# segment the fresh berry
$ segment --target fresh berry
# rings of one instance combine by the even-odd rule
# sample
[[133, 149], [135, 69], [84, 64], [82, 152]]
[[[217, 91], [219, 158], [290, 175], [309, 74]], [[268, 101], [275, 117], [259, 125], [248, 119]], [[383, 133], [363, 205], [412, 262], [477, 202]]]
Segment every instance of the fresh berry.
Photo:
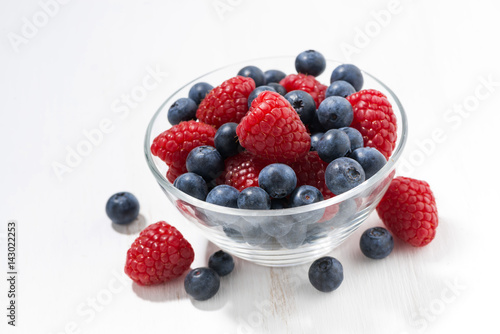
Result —
[[271, 209], [275, 210], [288, 208], [289, 207], [288, 200], [285, 198], [279, 198], [281, 199], [276, 198], [272, 198], [271, 201]]
[[271, 208], [271, 200], [268, 194], [262, 188], [256, 187], [249, 187], [241, 191], [238, 197], [237, 203], [240, 209], [266, 210], [268, 210]]
[[335, 258], [326, 256], [314, 261], [310, 267], [308, 274], [310, 283], [318, 290], [322, 292], [330, 292], [336, 290], [341, 284], [343, 280], [343, 267], [341, 263]]
[[192, 121], [182, 122], [163, 132], [154, 139], [151, 147], [151, 151], [153, 155], [157, 156], [169, 166], [169, 170], [167, 174], [168, 181], [172, 182], [181, 174], [187, 172], [186, 165], [186, 159], [189, 153], [193, 148], [204, 145], [214, 146], [214, 138], [216, 131], [212, 126], [200, 122]]
[[276, 92], [278, 92], [280, 95], [285, 96], [287, 94], [287, 90], [281, 85], [279, 83], [271, 82], [272, 83], [268, 83], [267, 85], [274, 88]]
[[275, 163], [267, 166], [263, 168], [259, 174], [258, 179], [259, 186], [263, 189], [273, 198], [283, 198], [289, 195], [295, 189], [297, 182], [297, 178], [293, 169], [287, 165], [279, 163]]
[[187, 172], [181, 175], [174, 180], [173, 186], [187, 194], [200, 200], [204, 201], [208, 193], [208, 188], [206, 183], [204, 179], [200, 176], [196, 174]]
[[250, 109], [252, 101], [261, 93], [264, 91], [271, 91], [276, 92], [276, 91], [273, 87], [266, 85], [262, 85], [264, 86], [260, 86], [253, 90], [251, 94], [249, 95], [248, 100], [248, 108]]
[[208, 263], [208, 267], [212, 269], [221, 277], [225, 276], [229, 274], [233, 271], [234, 267], [234, 262], [233, 257], [229, 254], [221, 250], [219, 250], [210, 256]]
[[325, 181], [327, 186], [334, 195], [339, 195], [358, 186], [365, 181], [365, 174], [363, 169], [359, 163], [351, 158], [341, 157], [331, 162], [327, 167], [325, 173]]
[[316, 80], [314, 76], [298, 73], [300, 74], [290, 74], [280, 81], [280, 84], [289, 92], [295, 90], [302, 90], [310, 94], [313, 99], [318, 107], [325, 97], [327, 87]]
[[353, 108], [354, 118], [351, 127], [356, 128], [363, 136], [364, 142], [364, 146], [373, 147], [377, 149], [388, 159], [395, 147], [397, 136], [397, 120], [390, 103], [382, 93], [375, 90], [364, 90], [347, 97]]
[[324, 134], [323, 132], [318, 132], [312, 135], [311, 136], [311, 151], [316, 151], [316, 146], [317, 142], [321, 139]]
[[368, 179], [377, 173], [387, 162], [384, 156], [376, 149], [372, 147], [362, 147], [353, 151], [349, 156], [351, 158], [357, 161], [362, 167], [365, 172], [365, 178]]
[[205, 97], [213, 88], [213, 86], [205, 82], [199, 82], [192, 86], [189, 91], [188, 96], [191, 100], [192, 99], [198, 106], [201, 102]]
[[237, 137], [236, 132], [237, 123], [230, 122], [222, 125], [217, 131], [214, 138], [214, 144], [216, 148], [224, 159], [228, 157], [233, 156], [243, 151], [243, 148], [240, 144]]
[[395, 236], [412, 245], [418, 247], [424, 246], [431, 242], [435, 236], [438, 223], [438, 214], [435, 199], [428, 183], [423, 181], [405, 177], [398, 177], [393, 179], [388, 189], [383, 198], [376, 208], [379, 216], [387, 227]]
[[288, 101], [276, 92], [265, 91], [258, 96], [252, 103], [252, 107], [248, 114], [242, 119], [236, 130], [241, 145], [250, 152], [266, 160], [273, 162], [293, 162], [304, 156], [310, 150], [310, 138], [303, 123], [301, 122], [299, 117]]
[[344, 97], [344, 98], [350, 95], [355, 93], [356, 91], [352, 85], [346, 81], [340, 80], [336, 81], [333, 81], [326, 91], [326, 93], [325, 97], [336, 96]]
[[128, 224], [136, 219], [139, 213], [140, 207], [139, 203], [136, 197], [132, 194], [128, 192], [120, 192], [111, 196], [108, 200], [106, 204], [106, 213], [113, 223], [118, 224]]
[[218, 184], [225, 184], [234, 186], [239, 192], [248, 187], [258, 187], [258, 176], [260, 172], [268, 163], [256, 156], [246, 151], [225, 160], [225, 168], [218, 180]]
[[296, 207], [310, 204], [319, 202], [324, 199], [322, 193], [315, 187], [308, 185], [305, 185], [298, 187], [294, 190], [290, 196], [290, 207]]
[[305, 124], [311, 123], [313, 119], [316, 112], [316, 106], [315, 102], [311, 96], [311, 95], [306, 92], [299, 90], [295, 90], [290, 92], [289, 92], [284, 96], [286, 100], [290, 103], [299, 116], [301, 121]]
[[286, 235], [275, 238], [280, 244], [283, 248], [290, 249], [295, 249], [301, 246], [304, 242], [307, 236], [307, 224], [300, 223], [296, 223]]
[[337, 96], [333, 96], [325, 99], [320, 105], [317, 111], [318, 120], [322, 124], [325, 129], [337, 129], [343, 127], [348, 127], [351, 123], [353, 119], [353, 110], [351, 105], [349, 101], [342, 97]]
[[315, 134], [313, 133], [321, 132], [323, 133], [327, 131], [319, 121], [317, 115], [317, 113], [315, 113], [313, 120], [310, 124], [307, 125], [307, 127], [310, 133]]
[[375, 227], [366, 230], [362, 235], [360, 239], [360, 248], [363, 254], [367, 257], [373, 259], [382, 259], [388, 256], [392, 251], [394, 247], [394, 241], [392, 236], [389, 231], [382, 227]]
[[326, 186], [325, 181], [325, 170], [327, 165], [319, 156], [317, 152], [311, 151], [304, 157], [298, 161], [290, 165], [295, 172], [297, 177], [297, 186], [307, 185], [311, 185], [320, 190], [326, 200], [334, 196]]
[[348, 135], [351, 145], [350, 151], [352, 152], [357, 149], [363, 147], [363, 137], [359, 131], [354, 128], [350, 127], [343, 127], [338, 130], [340, 130], [344, 132]]
[[227, 185], [218, 185], [211, 190], [208, 194], [206, 198], [206, 202], [222, 206], [234, 208], [238, 208], [237, 202], [239, 191], [235, 188], [231, 186]]
[[248, 111], [248, 105], [247, 100], [249, 95], [256, 88], [253, 79], [239, 76], [224, 81], [220, 86], [216, 87], [210, 91], [199, 105], [196, 115], [199, 120], [203, 122], [214, 126], [218, 128], [223, 124], [229, 122], [234, 122], [238, 123]]
[[221, 173], [225, 169], [224, 160], [220, 154], [215, 147], [211, 146], [200, 146], [193, 149], [188, 155], [186, 161], [186, 167], [188, 171], [197, 174], [201, 176], [208, 182], [217, 178]]
[[357, 91], [361, 90], [364, 82], [363, 76], [359, 68], [354, 65], [350, 64], [344, 64], [337, 66], [333, 71], [331, 75], [330, 84], [336, 81], [341, 80], [345, 81], [351, 84], [354, 88]]
[[348, 135], [344, 131], [337, 129], [331, 129], [326, 132], [318, 141], [315, 146], [317, 152], [320, 158], [324, 161], [328, 163], [338, 158], [346, 156], [350, 152], [351, 144]]
[[239, 71], [237, 75], [239, 76], [248, 77], [253, 79], [255, 83], [255, 87], [257, 87], [261, 86], [265, 84], [265, 78], [264, 74], [262, 70], [255, 66], [246, 66]]
[[268, 70], [264, 72], [265, 82], [266, 86], [267, 85], [271, 83], [279, 83], [282, 79], [286, 77], [286, 74], [283, 72], [279, 70], [275, 70], [271, 69], [273, 70]]
[[168, 120], [172, 125], [176, 125], [183, 121], [187, 121], [196, 119], [197, 104], [192, 99], [188, 98], [181, 98], [174, 102], [170, 107], [167, 114]]
[[127, 253], [125, 272], [133, 281], [140, 285], [150, 285], [159, 284], [181, 276], [190, 266], [194, 259], [194, 251], [190, 244], [176, 228], [163, 221], [160, 221], [145, 228], [131, 246]]
[[318, 76], [323, 73], [326, 67], [326, 61], [324, 57], [320, 52], [313, 50], [308, 50], [303, 52], [302, 52], [296, 57], [295, 62], [295, 67], [298, 73], [302, 73], [314, 76]]
[[207, 300], [213, 297], [218, 291], [220, 287], [220, 280], [219, 276], [213, 269], [201, 267], [191, 270], [185, 278], [184, 283], [185, 290], [192, 298], [196, 300], [201, 301]]

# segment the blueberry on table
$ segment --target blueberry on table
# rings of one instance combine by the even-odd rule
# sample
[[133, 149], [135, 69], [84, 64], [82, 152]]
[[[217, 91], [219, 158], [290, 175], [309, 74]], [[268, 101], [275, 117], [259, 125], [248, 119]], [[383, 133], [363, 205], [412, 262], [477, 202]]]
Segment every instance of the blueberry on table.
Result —
[[171, 106], [168, 111], [167, 117], [170, 124], [175, 125], [179, 124], [180, 122], [192, 120], [196, 119], [196, 112], [198, 107], [196, 103], [192, 99], [188, 98], [181, 98], [174, 102]]
[[313, 50], [308, 50], [303, 52], [302, 52], [296, 57], [295, 62], [295, 67], [298, 73], [308, 74], [316, 77], [325, 71], [326, 65], [326, 61], [324, 57], [320, 52]]
[[358, 186], [365, 181], [365, 172], [359, 163], [351, 158], [341, 157], [331, 162], [327, 167], [325, 171], [325, 182], [329, 190], [335, 195], [339, 195]]
[[335, 81], [327, 88], [326, 92], [325, 97], [336, 96], [344, 97], [345, 98], [350, 95], [351, 95], [357, 92], [356, 91], [352, 85], [346, 81], [342, 80], [337, 80], [339, 81]]
[[271, 83], [278, 83], [287, 76], [286, 75], [283, 71], [277, 70], [272, 69], [264, 72], [265, 82], [266, 86], [267, 85]]
[[209, 146], [198, 146], [191, 150], [188, 155], [186, 159], [186, 167], [188, 171], [199, 175], [204, 178], [207, 183], [215, 179], [221, 174], [225, 167], [224, 160], [220, 154], [215, 147]]
[[220, 277], [214, 270], [209, 268], [202, 267], [191, 270], [185, 278], [184, 282], [185, 292], [196, 300], [201, 301], [207, 300], [211, 298], [218, 292], [220, 285]]
[[295, 188], [297, 184], [297, 178], [295, 173], [293, 169], [287, 165], [279, 163], [275, 163], [267, 166], [262, 169], [259, 174], [258, 179], [258, 185], [268, 193], [270, 197], [275, 198], [283, 198], [289, 195]]
[[343, 97], [337, 96], [331, 96], [322, 101], [317, 111], [317, 116], [319, 121], [325, 129], [336, 129], [350, 126], [353, 120], [354, 115], [351, 103]]
[[331, 129], [326, 132], [315, 144], [315, 149], [318, 153], [319, 157], [324, 161], [329, 163], [334, 160], [338, 158], [346, 156], [350, 152], [351, 144], [348, 136], [345, 132], [338, 129]]
[[250, 66], [243, 67], [238, 73], [237, 75], [245, 77], [249, 77], [253, 79], [256, 87], [261, 86], [265, 84], [265, 77], [263, 71], [259, 68], [255, 66], [250, 65]]
[[362, 235], [360, 239], [360, 248], [363, 254], [369, 258], [374, 259], [382, 259], [388, 256], [392, 251], [394, 247], [394, 241], [392, 236], [386, 228], [380, 227], [375, 227], [366, 230]]
[[239, 191], [235, 188], [231, 186], [227, 185], [218, 185], [211, 190], [208, 194], [206, 198], [206, 202], [226, 207], [234, 208], [238, 208], [237, 201], [239, 195]]
[[271, 91], [276, 92], [276, 91], [272, 86], [266, 85], [262, 85], [253, 90], [248, 97], [248, 108], [250, 108], [253, 101], [258, 95], [264, 91]]
[[211, 255], [209, 259], [208, 264], [209, 268], [213, 269], [220, 277], [225, 276], [232, 272], [234, 268], [234, 261], [232, 256], [224, 251], [220, 250]]
[[271, 200], [269, 195], [266, 191], [259, 187], [248, 187], [241, 191], [238, 197], [237, 203], [239, 208], [242, 209], [265, 210], [269, 210], [271, 207]]
[[346, 81], [352, 85], [356, 91], [360, 91], [363, 86], [364, 81], [363, 76], [359, 68], [354, 65], [350, 64], [343, 64], [335, 68], [331, 74], [330, 83], [340, 80]]
[[208, 188], [206, 183], [204, 179], [200, 176], [194, 173], [189, 172], [181, 175], [174, 180], [173, 186], [191, 196], [203, 201], [205, 200], [208, 193]]
[[376, 149], [372, 147], [362, 147], [353, 151], [349, 156], [351, 158], [357, 161], [362, 167], [365, 172], [365, 178], [368, 179], [374, 175], [385, 165], [387, 161], [383, 154]]
[[290, 92], [289, 92], [284, 96], [286, 100], [290, 103], [299, 116], [301, 120], [304, 124], [308, 124], [312, 122], [314, 118], [316, 111], [316, 104], [314, 100], [311, 95], [304, 91], [300, 90], [295, 90]]
[[106, 204], [106, 213], [113, 223], [120, 224], [128, 224], [135, 220], [139, 214], [140, 206], [138, 201], [136, 197], [132, 194], [128, 192], [120, 192], [111, 196], [108, 200]]
[[310, 283], [318, 290], [322, 292], [330, 292], [336, 290], [341, 284], [343, 280], [343, 267], [341, 263], [335, 258], [326, 256], [319, 259], [313, 262], [309, 269], [308, 275]]
[[205, 82], [199, 82], [192, 86], [190, 90], [189, 89], [188, 97], [194, 101], [198, 106], [205, 97], [213, 88], [213, 86]]

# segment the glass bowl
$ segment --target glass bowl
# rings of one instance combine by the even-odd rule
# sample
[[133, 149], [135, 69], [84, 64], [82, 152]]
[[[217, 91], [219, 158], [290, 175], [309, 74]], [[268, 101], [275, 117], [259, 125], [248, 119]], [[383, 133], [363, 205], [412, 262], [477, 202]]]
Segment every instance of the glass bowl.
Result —
[[[175, 188], [166, 178], [168, 168], [164, 162], [151, 154], [150, 149], [152, 142], [157, 135], [171, 127], [167, 117], [168, 109], [174, 101], [182, 97], [187, 97], [189, 89], [194, 83], [204, 81], [216, 86], [231, 77], [235, 76], [242, 67], [249, 65], [255, 65], [263, 70], [278, 69], [286, 73], [296, 73], [294, 66], [294, 57], [274, 57], [248, 61], [235, 64], [212, 71], [186, 84], [170, 96], [161, 106], [151, 120], [147, 129], [144, 146], [147, 163], [158, 183], [168, 198], [187, 220], [194, 224], [205, 237], [222, 249], [237, 257], [262, 265], [273, 266], [289, 266], [310, 262], [328, 253], [338, 246], [365, 221], [381, 199], [394, 175], [396, 164], [404, 148], [407, 136], [407, 119], [402, 106], [396, 95], [382, 82], [364, 71], [364, 89], [376, 89], [385, 94], [391, 103], [396, 116], [398, 126], [396, 147], [386, 165], [376, 174], [356, 188], [322, 202], [300, 207], [275, 210], [247, 210], [223, 207], [208, 203], [192, 197]], [[328, 85], [331, 72], [340, 62], [328, 60], [326, 70], [317, 80]]]

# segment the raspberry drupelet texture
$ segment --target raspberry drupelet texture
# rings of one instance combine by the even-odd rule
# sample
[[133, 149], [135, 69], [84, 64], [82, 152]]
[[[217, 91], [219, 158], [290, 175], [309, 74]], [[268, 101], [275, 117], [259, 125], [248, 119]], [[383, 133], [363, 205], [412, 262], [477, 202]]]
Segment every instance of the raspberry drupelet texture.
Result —
[[176, 228], [163, 221], [161, 221], [145, 228], [131, 246], [127, 253], [125, 268], [125, 273], [135, 282], [140, 285], [153, 285], [165, 282], [180, 276], [189, 268], [194, 259], [194, 252], [190, 244]]
[[299, 160], [291, 164], [290, 165], [295, 172], [297, 177], [297, 187], [304, 185], [308, 185], [313, 186], [320, 190], [323, 195], [324, 199], [329, 199], [335, 195], [326, 187], [325, 180], [325, 170], [328, 164], [322, 160], [319, 156], [317, 152], [311, 151], [305, 156]]
[[239, 191], [249, 187], [258, 187], [258, 176], [260, 172], [268, 163], [246, 151], [244, 151], [235, 156], [230, 157], [225, 160], [225, 168], [221, 175], [216, 182], [219, 184], [226, 184], [235, 188]]
[[240, 76], [236, 76], [223, 82], [220, 86], [216, 87], [209, 92], [200, 104], [196, 113], [196, 117], [201, 121], [207, 124], [213, 125], [217, 128], [226, 123], [231, 122], [239, 123], [248, 110], [248, 98], [250, 94], [255, 88], [255, 83], [252, 78]]
[[309, 93], [316, 103], [317, 108], [325, 98], [326, 92], [328, 86], [322, 84], [316, 80], [314, 76], [300, 73], [298, 74], [290, 74], [280, 81], [280, 84], [289, 92], [296, 90], [301, 90]]

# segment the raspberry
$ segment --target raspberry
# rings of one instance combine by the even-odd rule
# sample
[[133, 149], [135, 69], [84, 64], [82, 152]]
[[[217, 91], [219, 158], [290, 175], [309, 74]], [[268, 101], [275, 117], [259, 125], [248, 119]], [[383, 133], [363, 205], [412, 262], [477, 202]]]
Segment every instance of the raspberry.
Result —
[[385, 95], [378, 91], [374, 90], [363, 90], [347, 97], [353, 108], [354, 118], [350, 126], [358, 130], [363, 136], [364, 142], [364, 146], [373, 147], [377, 149], [388, 159], [395, 147], [397, 136], [397, 121], [391, 105]]
[[304, 125], [295, 111], [288, 101], [278, 93], [269, 91], [265, 91], [260, 94], [252, 103], [250, 111], [241, 121], [236, 130], [237, 135], [242, 146], [252, 153], [272, 162], [292, 162], [297, 160], [306, 155], [310, 148], [310, 138]]
[[434, 196], [427, 182], [404, 177], [398, 177], [393, 179], [388, 189], [383, 198], [376, 208], [379, 216], [387, 227], [395, 236], [416, 247], [424, 246], [431, 242], [435, 236], [438, 220], [437, 209]]
[[206, 96], [200, 104], [196, 113], [197, 118], [203, 122], [214, 126], [217, 128], [226, 123], [231, 122], [239, 123], [248, 110], [248, 104], [247, 100], [249, 95], [255, 88], [255, 82], [249, 77], [237, 76], [227, 80], [217, 87], [211, 90]]
[[237, 155], [230, 157], [225, 160], [225, 169], [217, 181], [218, 184], [225, 184], [235, 187], [239, 192], [249, 187], [258, 187], [258, 176], [260, 172], [268, 163], [246, 151], [245, 151]]
[[328, 87], [322, 84], [316, 80], [314, 76], [300, 73], [298, 74], [290, 74], [280, 81], [280, 84], [289, 92], [296, 90], [301, 90], [306, 92], [310, 94], [313, 98], [316, 104], [317, 108], [325, 98], [326, 91]]
[[180, 276], [189, 268], [194, 259], [194, 252], [190, 244], [176, 228], [163, 221], [161, 221], [145, 228], [131, 246], [127, 253], [125, 272], [133, 281], [140, 285], [150, 285], [159, 284], [170, 280]]
[[325, 181], [325, 170], [328, 163], [324, 162], [319, 156], [317, 152], [313, 151], [307, 153], [303, 158], [289, 165], [295, 171], [297, 178], [297, 187], [304, 185], [308, 185], [313, 186], [320, 190], [325, 200], [335, 196], [326, 186]]
[[187, 156], [193, 148], [204, 145], [214, 146], [214, 138], [216, 131], [212, 126], [200, 122], [192, 121], [182, 122], [163, 132], [154, 139], [151, 147], [151, 151], [153, 155], [157, 156], [169, 166], [169, 170], [167, 173], [167, 179], [172, 183], [178, 175], [188, 172], [185, 165]]

